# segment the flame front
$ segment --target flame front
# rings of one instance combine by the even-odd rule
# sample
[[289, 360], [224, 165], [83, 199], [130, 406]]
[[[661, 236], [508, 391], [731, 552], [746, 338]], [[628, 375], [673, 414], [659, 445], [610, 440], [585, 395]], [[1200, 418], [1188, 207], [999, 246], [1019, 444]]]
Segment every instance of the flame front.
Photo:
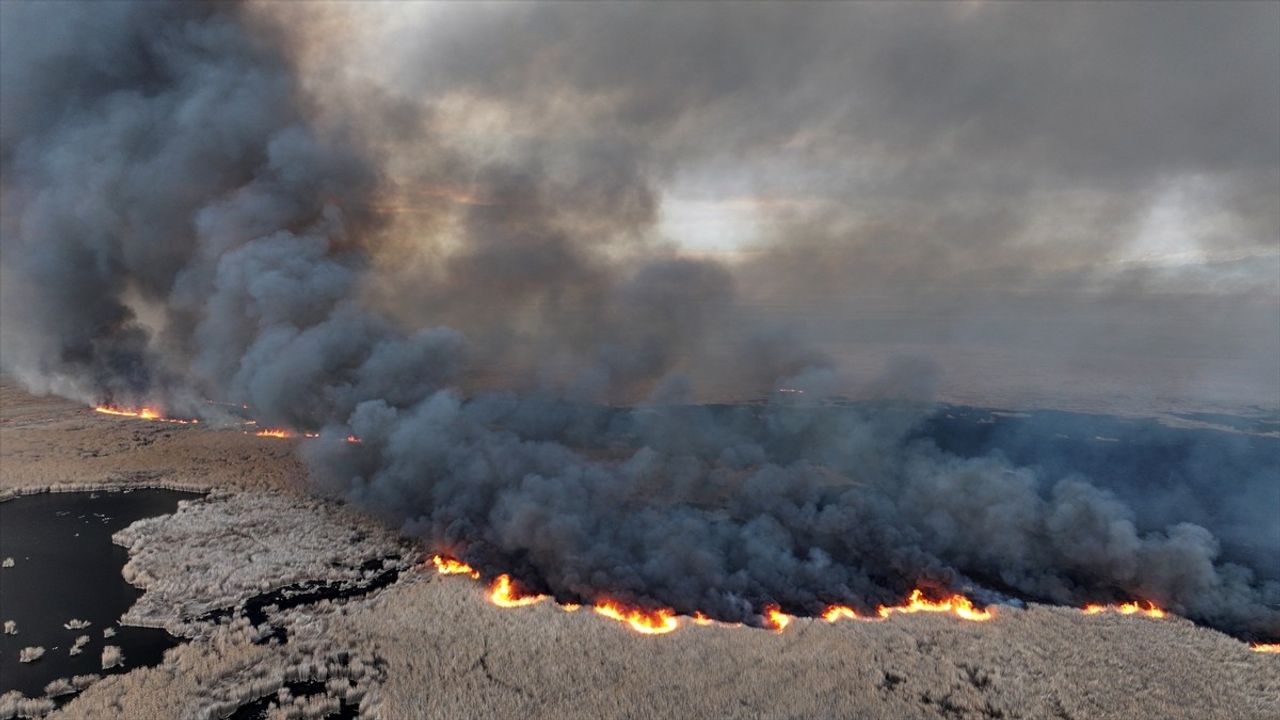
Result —
[[157, 409], [146, 407], [136, 409], [107, 405], [93, 406], [94, 411], [101, 414], [116, 416], [137, 418], [144, 420], [155, 421], [178, 424], [199, 424], [197, 419], [187, 419], [167, 418]]
[[880, 606], [877, 610], [877, 614], [882, 618], [886, 618], [893, 613], [911, 614], [920, 612], [939, 613], [948, 613], [960, 619], [971, 621], [985, 621], [993, 618], [992, 610], [975, 608], [971, 601], [963, 595], [955, 595], [936, 601], [925, 598], [921, 589], [915, 589], [909, 596], [905, 605], [892, 607]]
[[1133, 601], [1115, 605], [1109, 605], [1091, 604], [1082, 609], [1083, 613], [1087, 615], [1099, 614], [1105, 612], [1113, 612], [1123, 615], [1141, 614], [1154, 619], [1161, 619], [1167, 617], [1167, 612], [1149, 601]]
[[503, 574], [497, 577], [489, 588], [489, 598], [492, 603], [500, 607], [509, 608], [531, 605], [546, 599], [545, 595], [524, 595], [517, 589], [509, 575]]
[[255, 431], [254, 436], [282, 439], [286, 439], [292, 437], [292, 434], [287, 430], [280, 428], [269, 428]]
[[670, 633], [680, 626], [673, 610], [667, 609], [661, 609], [649, 611], [626, 607], [619, 603], [609, 600], [603, 600], [596, 603], [593, 608], [594, 612], [602, 616], [627, 624], [635, 631], [642, 634], [653, 635]]
[[431, 561], [440, 575], [450, 575], [465, 574], [476, 580], [480, 579], [480, 573], [468, 565], [453, 558], [437, 555], [433, 555]]
[[[167, 418], [159, 411], [153, 408], [145, 407], [137, 409], [125, 408], [109, 405], [100, 405], [92, 407], [95, 412], [108, 415], [135, 418], [144, 420], [178, 424], [200, 424], [198, 419], [189, 419]], [[278, 439], [287, 439], [297, 437], [308, 439], [320, 438], [320, 433], [314, 432], [296, 432], [283, 428], [265, 428], [252, 432], [254, 436]], [[361, 444], [363, 439], [350, 433], [345, 438], [345, 442], [349, 444]], [[256, 426], [258, 421], [251, 419], [241, 421], [242, 426]], [[216, 403], [212, 401], [205, 402], [223, 405], [232, 405], [229, 403]]]
[[784, 614], [777, 605], [767, 605], [764, 611], [765, 624], [774, 630], [779, 633], [783, 632], [792, 620], [791, 616]]
[[827, 623], [834, 623], [839, 620], [843, 619], [858, 620], [867, 620], [871, 619], [860, 616], [853, 608], [847, 606], [831, 605], [824, 610], [821, 616]]
[[1261, 653], [1280, 654], [1280, 643], [1253, 643], [1249, 646], [1252, 651]]
[[[895, 612], [907, 614], [921, 612], [946, 613], [963, 620], [982, 621], [991, 619], [994, 615], [992, 610], [976, 608], [968, 598], [958, 594], [939, 600], [928, 600], [920, 589], [915, 589], [902, 606], [879, 606], [876, 616], [862, 616], [850, 606], [830, 605], [819, 616], [829, 624], [844, 619], [871, 621], [886, 619]], [[680, 620], [674, 608], [643, 609], [629, 606], [608, 598], [597, 600], [591, 608], [595, 614], [624, 624], [637, 633], [648, 635], [659, 635], [673, 632], [680, 627]], [[547, 600], [550, 596], [539, 594], [527, 594], [518, 587], [510, 575], [503, 573], [494, 579], [488, 589], [489, 600], [498, 607], [513, 608], [531, 605]], [[435, 554], [429, 559], [439, 575], [466, 575], [477, 581], [481, 574], [469, 565], [447, 555]], [[762, 610], [763, 625], [780, 634], [795, 620], [775, 604], [768, 604]], [[694, 624], [702, 626], [720, 624], [701, 611], [696, 611], [689, 617]], [[556, 603], [563, 612], [571, 613], [581, 609], [581, 605], [574, 602]], [[736, 628], [741, 623], [722, 623]], [[1258, 650], [1262, 652], [1274, 652], [1274, 650]]]

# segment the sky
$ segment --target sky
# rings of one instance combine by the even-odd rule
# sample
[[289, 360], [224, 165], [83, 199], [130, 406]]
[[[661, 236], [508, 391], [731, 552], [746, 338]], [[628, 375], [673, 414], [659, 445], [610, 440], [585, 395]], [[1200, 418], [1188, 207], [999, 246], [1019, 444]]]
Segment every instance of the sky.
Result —
[[[431, 235], [418, 249], [436, 258], [449, 233], [422, 232], [423, 222], [493, 193], [487, 172], [531, 173], [586, 252], [615, 260], [668, 252], [713, 259], [731, 270], [737, 304], [820, 347], [844, 373], [843, 392], [871, 393], [903, 356], [936, 368], [931, 393], [973, 401], [1145, 406], [1280, 404], [1280, 37], [1280, 7], [1264, 3], [976, 3], [643, 6], [390, 4], [333, 9], [325, 22], [289, 16], [300, 64], [324, 103], [345, 107], [354, 92], [397, 106], [414, 126], [373, 132], [388, 155], [410, 166], [391, 190], [406, 235]], [[714, 331], [733, 347], [743, 320], [726, 319]], [[734, 394], [702, 366], [709, 395]], [[440, 153], [462, 154], [462, 174]]]
[[[362, 301], [409, 330], [445, 325], [463, 333], [487, 366], [469, 379], [478, 385], [579, 385], [579, 394], [628, 403], [662, 395], [672, 383], [687, 385], [690, 399], [753, 398], [808, 367], [824, 369], [821, 391], [857, 397], [888, 393], [964, 402], [1125, 410], [1280, 407], [1280, 6], [1269, 3], [821, 3], [809, 4], [355, 3], [297, 4], [250, 1], [240, 13], [261, 41], [282, 53], [291, 76], [288, 93], [311, 128], [359, 156], [370, 176], [343, 208], [368, 215], [360, 241], [370, 263], [360, 279]], [[672, 330], [616, 306], [647, 266], [688, 263], [689, 277], [667, 280], [665, 309], [697, 319]], [[638, 352], [616, 337], [629, 322], [651, 330], [664, 350], [633, 380], [582, 380], [589, 375], [625, 376], [618, 368], [591, 370], [610, 344]], [[158, 336], [173, 325], [168, 278], [125, 288], [127, 310]], [[10, 52], [56, 66], [59, 44], [27, 46], [18, 22], [8, 22]], [[12, 101], [3, 118], [9, 145], [47, 109]], [[13, 60], [0, 73], [14, 98], [39, 80]], [[750, 352], [776, 359], [780, 371], [737, 372]]]

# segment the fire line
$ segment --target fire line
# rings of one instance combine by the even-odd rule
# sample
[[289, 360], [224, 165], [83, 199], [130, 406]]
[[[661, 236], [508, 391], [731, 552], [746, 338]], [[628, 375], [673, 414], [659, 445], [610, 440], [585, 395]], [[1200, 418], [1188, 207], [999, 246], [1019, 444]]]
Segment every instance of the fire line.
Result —
[[[944, 613], [965, 621], [985, 621], [994, 617], [994, 610], [976, 608], [968, 598], [958, 594], [935, 601], [927, 598], [918, 588], [910, 594], [903, 605], [895, 606], [880, 606], [875, 617], [862, 617], [849, 607], [832, 605], [820, 616], [829, 623], [840, 619], [885, 620], [895, 613], [911, 614], [919, 612]], [[673, 608], [649, 609], [629, 606], [612, 598], [599, 598], [591, 606], [595, 614], [620, 623], [637, 633], [647, 635], [665, 635], [680, 628], [681, 619]], [[523, 607], [554, 599], [547, 595], [526, 592], [508, 573], [497, 576], [489, 585], [487, 594], [490, 602], [499, 607], [508, 608]], [[456, 558], [435, 553], [428, 559], [438, 575], [466, 575], [475, 580], [480, 580], [480, 572]], [[764, 607], [761, 614], [763, 626], [781, 634], [796, 619], [774, 603]], [[698, 610], [688, 618], [696, 625], [703, 626], [714, 624], [737, 626], [741, 623], [720, 623]], [[582, 607], [579, 603], [555, 603], [566, 612], [574, 612]]]

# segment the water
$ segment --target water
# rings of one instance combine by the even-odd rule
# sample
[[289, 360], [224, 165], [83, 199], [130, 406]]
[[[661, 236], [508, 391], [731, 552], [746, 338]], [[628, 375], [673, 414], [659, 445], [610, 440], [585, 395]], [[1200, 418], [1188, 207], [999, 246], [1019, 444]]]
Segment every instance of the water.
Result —
[[[37, 494], [0, 502], [0, 557], [14, 557], [15, 567], [0, 569], [0, 620], [16, 620], [18, 635], [0, 635], [0, 693], [16, 689], [31, 697], [43, 695], [45, 684], [58, 678], [91, 673], [108, 674], [160, 663], [164, 651], [179, 641], [161, 629], [119, 626], [117, 621], [142, 593], [123, 580], [120, 570], [129, 557], [126, 550], [111, 543], [112, 534], [139, 519], [172, 513], [180, 500], [198, 497], [195, 493], [140, 488], [136, 490]], [[102, 671], [101, 652], [106, 644], [120, 646], [124, 655], [124, 666]], [[34, 663], [19, 663], [19, 651], [25, 646], [43, 646], [46, 654]], [[76, 657], [68, 652], [78, 635], [89, 635], [90, 641]], [[68, 630], [63, 624], [74, 618], [92, 622], [88, 629]], [[115, 636], [104, 640], [103, 629], [115, 628]]]

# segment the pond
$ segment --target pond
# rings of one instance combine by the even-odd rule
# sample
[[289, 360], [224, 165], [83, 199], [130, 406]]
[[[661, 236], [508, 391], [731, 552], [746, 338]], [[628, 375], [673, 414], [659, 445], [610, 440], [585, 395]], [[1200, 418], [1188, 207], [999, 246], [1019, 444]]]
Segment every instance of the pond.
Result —
[[[35, 494], [0, 502], [0, 558], [13, 558], [14, 566], [0, 568], [0, 621], [16, 621], [17, 635], [0, 634], [0, 694], [16, 689], [29, 697], [43, 696], [45, 684], [56, 679], [92, 673], [107, 674], [161, 662], [164, 651], [180, 641], [161, 629], [120, 626], [117, 621], [142, 593], [124, 580], [120, 572], [128, 557], [127, 550], [111, 543], [112, 534], [137, 520], [173, 512], [181, 500], [201, 497], [195, 493], [153, 489], [131, 490]], [[101, 658], [105, 645], [115, 645], [123, 651], [124, 664], [104, 672]], [[30, 664], [18, 661], [22, 647], [43, 646], [45, 655]], [[80, 634], [90, 638], [80, 654], [72, 656], [69, 651]], [[69, 629], [64, 625], [74, 619], [90, 622], [85, 629]], [[104, 638], [104, 629], [114, 630], [114, 637]]]

